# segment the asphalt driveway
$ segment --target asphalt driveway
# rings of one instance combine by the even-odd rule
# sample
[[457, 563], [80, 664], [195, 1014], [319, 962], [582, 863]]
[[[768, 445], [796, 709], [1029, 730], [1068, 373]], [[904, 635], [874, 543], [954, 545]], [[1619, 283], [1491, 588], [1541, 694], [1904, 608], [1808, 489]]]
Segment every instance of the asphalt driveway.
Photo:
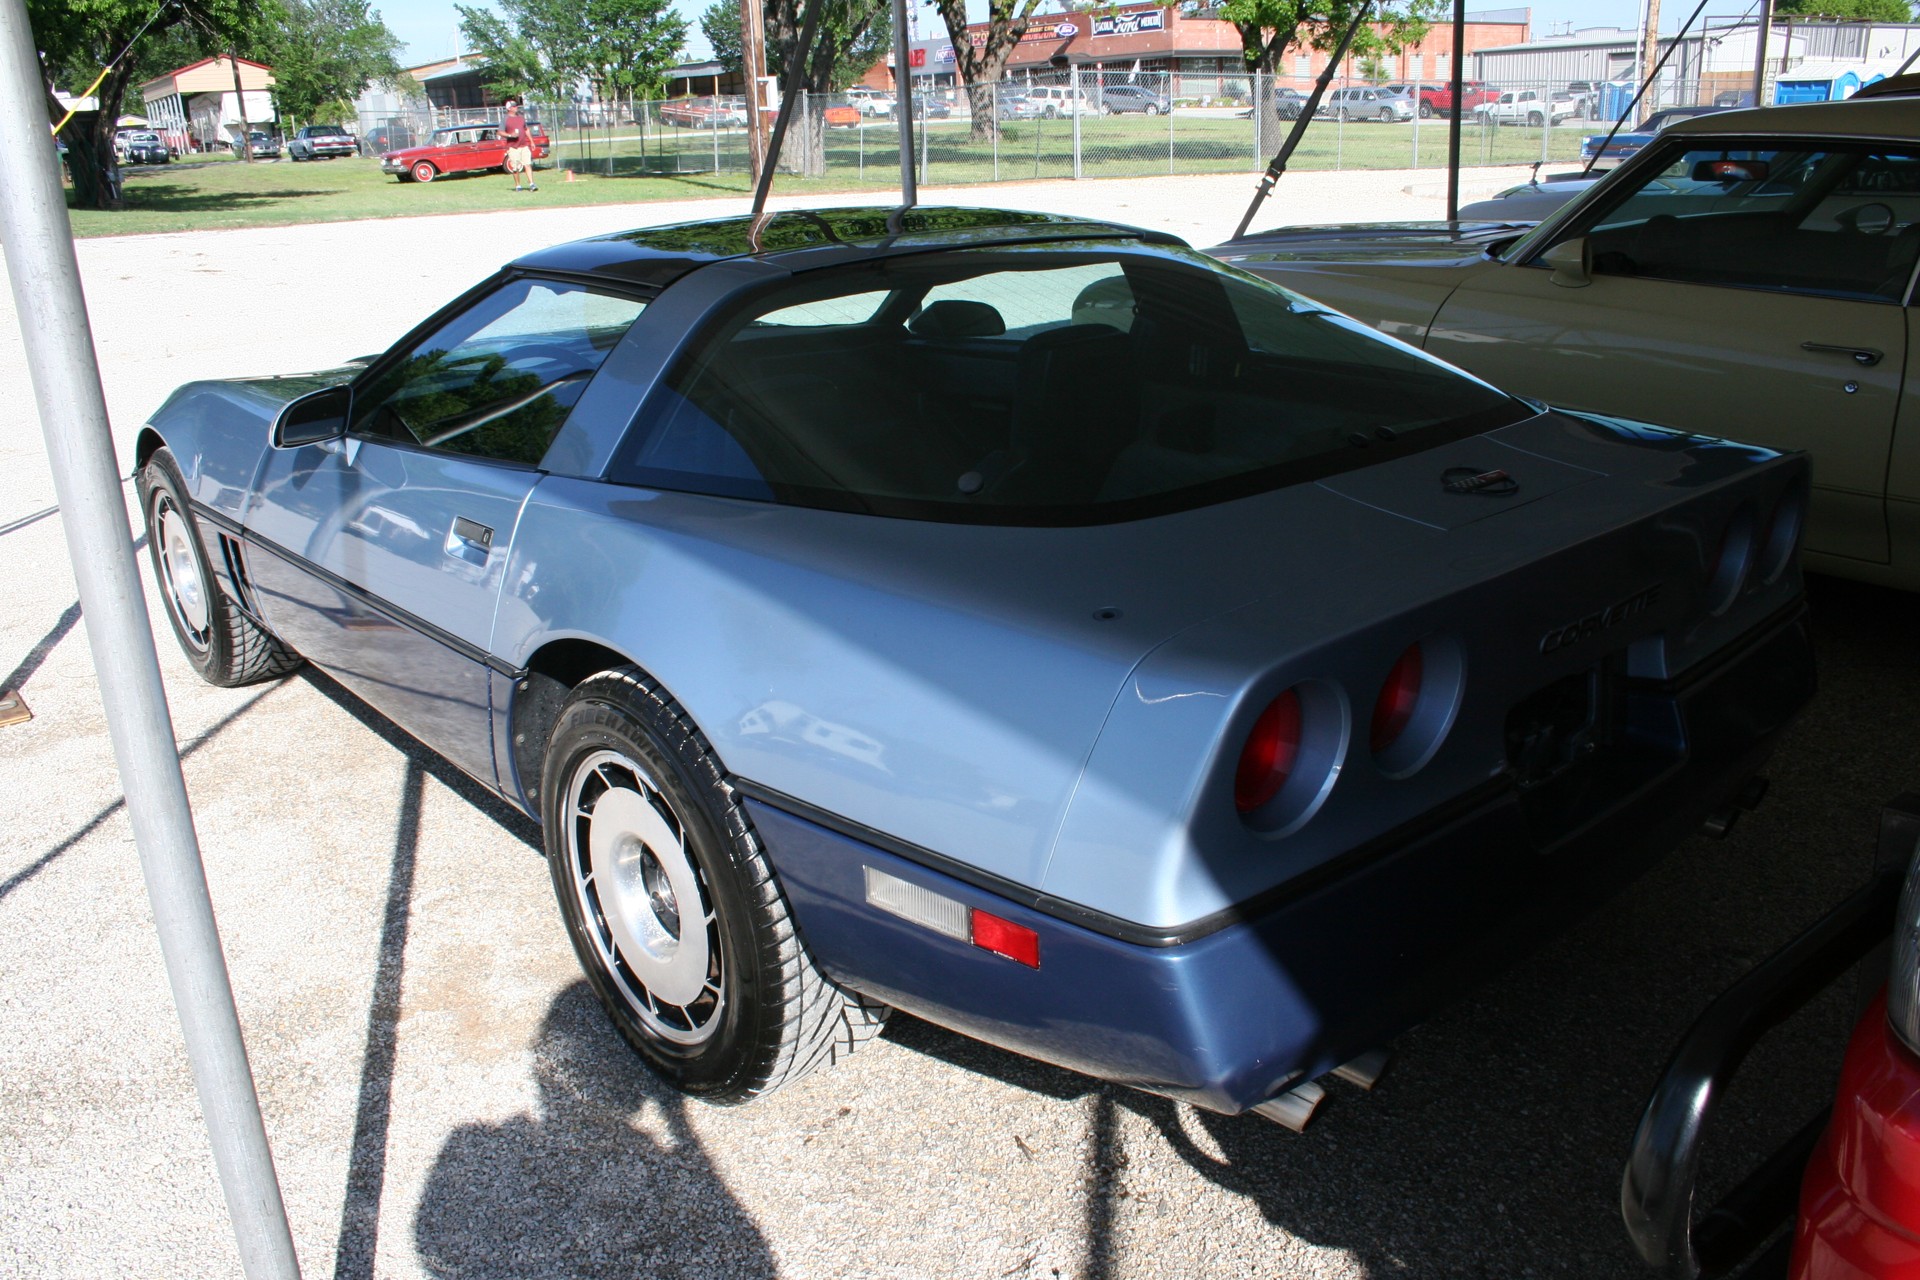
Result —
[[[1617, 1219], [1619, 1167], [1646, 1091], [1680, 1032], [1714, 994], [1866, 877], [1879, 802], [1913, 785], [1920, 752], [1920, 600], [1821, 581], [1814, 585], [1823, 691], [1776, 758], [1771, 799], [1723, 842], [1696, 840], [1542, 952], [1399, 1041], [1388, 1075], [1370, 1096], [1341, 1083], [1304, 1136], [1254, 1117], [1223, 1118], [1019, 1059], [904, 1017], [850, 1063], [746, 1109], [690, 1104], [655, 1084], [607, 1026], [577, 976], [532, 829], [321, 674], [223, 691], [193, 680], [150, 599], [210, 881], [303, 1267], [309, 1277], [709, 1277], [1630, 1276], [1638, 1272]], [[204, 1277], [239, 1273], [157, 952], [9, 310], [0, 316], [0, 367], [13, 387], [0, 444], [0, 685], [22, 690], [36, 717], [0, 736], [0, 1275]], [[139, 423], [180, 380], [317, 368], [385, 345], [423, 314], [519, 251], [597, 230], [734, 211], [736, 200], [708, 207], [592, 208], [87, 241], [79, 251], [122, 458]], [[1797, 1127], [1832, 1084], [1852, 993], [1838, 993], [1773, 1036], [1751, 1060], [1709, 1154], [1710, 1184]], [[1073, 183], [928, 196], [1098, 214], [1217, 242], [1239, 218], [1252, 178]], [[1434, 175], [1326, 174], [1289, 177], [1269, 222], [1435, 215]]]

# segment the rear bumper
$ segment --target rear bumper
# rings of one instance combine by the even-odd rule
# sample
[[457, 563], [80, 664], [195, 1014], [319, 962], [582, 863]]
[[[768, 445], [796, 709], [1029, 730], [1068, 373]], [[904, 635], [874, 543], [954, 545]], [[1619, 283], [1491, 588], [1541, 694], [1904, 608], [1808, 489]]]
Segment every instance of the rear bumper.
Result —
[[[1765, 760], [1777, 734], [1812, 692], [1812, 658], [1802, 609], [1756, 633], [1713, 671], [1660, 694], [1682, 745], [1659, 771], [1594, 775], [1563, 797], [1568, 811], [1543, 822], [1543, 796], [1498, 783], [1446, 816], [1432, 816], [1354, 855], [1334, 872], [1250, 904], [1237, 919], [1200, 936], [1162, 944], [1133, 940], [1143, 931], [1085, 916], [1027, 891], [937, 869], [901, 850], [884, 849], [747, 783], [741, 786], [813, 955], [837, 981], [930, 1021], [1028, 1056], [1228, 1113], [1254, 1106], [1293, 1082], [1323, 1073], [1413, 1024], [1543, 938], [1553, 935], [1723, 809]], [[863, 867], [870, 867], [1036, 931], [1042, 964], [1034, 970], [908, 923], [866, 903]]]

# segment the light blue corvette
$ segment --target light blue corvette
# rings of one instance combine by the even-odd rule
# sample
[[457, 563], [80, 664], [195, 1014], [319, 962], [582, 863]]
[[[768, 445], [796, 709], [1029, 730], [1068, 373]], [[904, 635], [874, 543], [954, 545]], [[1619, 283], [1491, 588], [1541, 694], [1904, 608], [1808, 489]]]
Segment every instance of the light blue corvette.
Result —
[[628, 1041], [683, 1089], [727, 1102], [762, 1094], [858, 1045], [894, 1006], [1026, 1054], [1227, 1112], [1262, 1106], [1381, 1042], [1573, 915], [1735, 801], [1813, 685], [1796, 551], [1808, 484], [1804, 459], [1521, 402], [1333, 313], [1146, 232], [1000, 210], [885, 209], [778, 215], [631, 232], [549, 249], [514, 262], [373, 360], [312, 378], [190, 383], [153, 416], [137, 446], [154, 562], [180, 643], [208, 680], [240, 683], [314, 662], [543, 826], [561, 911], [583, 966]]

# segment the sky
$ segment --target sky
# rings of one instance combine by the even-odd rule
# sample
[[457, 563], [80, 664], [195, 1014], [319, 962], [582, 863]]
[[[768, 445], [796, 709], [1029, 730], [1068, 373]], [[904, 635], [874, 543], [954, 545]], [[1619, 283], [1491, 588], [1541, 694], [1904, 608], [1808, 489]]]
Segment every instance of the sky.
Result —
[[[374, 0], [374, 5], [389, 26], [407, 46], [402, 62], [417, 65], [453, 54], [459, 17], [451, 0]], [[1639, 20], [1640, 0], [1548, 0], [1531, 5], [1533, 36], [1539, 38], [1571, 27], [1634, 27]], [[703, 59], [710, 51], [698, 30], [697, 17], [712, 0], [676, 0], [676, 8], [688, 20], [690, 56]], [[927, 36], [940, 29], [940, 20], [932, 5], [924, 0], [909, 0], [910, 7], [918, 7], [918, 29]], [[1691, 10], [1691, 6], [1670, 1], [1663, 5], [1663, 30], [1673, 31]], [[1507, 7], [1502, 0], [1468, 0], [1471, 11]], [[985, 0], [969, 0], [969, 14], [977, 21], [985, 17]], [[477, 0], [477, 7], [495, 7], [482, 0]]]

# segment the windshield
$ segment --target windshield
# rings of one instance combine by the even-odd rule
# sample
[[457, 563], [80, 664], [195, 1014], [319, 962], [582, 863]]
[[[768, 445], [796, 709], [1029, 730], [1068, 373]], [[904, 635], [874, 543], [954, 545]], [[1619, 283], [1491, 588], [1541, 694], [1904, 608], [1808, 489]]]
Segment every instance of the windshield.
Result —
[[1533, 410], [1486, 385], [1328, 309], [1184, 250], [1117, 247], [1110, 241], [932, 253], [800, 274], [726, 316], [692, 347], [643, 408], [614, 472], [629, 483], [912, 518], [1007, 524], [1101, 523], [1208, 504], [1368, 464], [1528, 416]]

